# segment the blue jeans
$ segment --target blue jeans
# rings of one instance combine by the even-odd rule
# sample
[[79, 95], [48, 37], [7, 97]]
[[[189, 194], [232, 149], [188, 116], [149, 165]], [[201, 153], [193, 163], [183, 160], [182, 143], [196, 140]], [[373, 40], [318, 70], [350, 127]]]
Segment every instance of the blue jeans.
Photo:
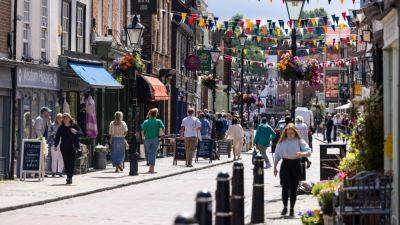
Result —
[[149, 164], [150, 165], [154, 166], [155, 165], [156, 157], [157, 150], [159, 145], [159, 141], [158, 138], [153, 138], [155, 139], [151, 139], [145, 140], [145, 148], [147, 152], [147, 160]]

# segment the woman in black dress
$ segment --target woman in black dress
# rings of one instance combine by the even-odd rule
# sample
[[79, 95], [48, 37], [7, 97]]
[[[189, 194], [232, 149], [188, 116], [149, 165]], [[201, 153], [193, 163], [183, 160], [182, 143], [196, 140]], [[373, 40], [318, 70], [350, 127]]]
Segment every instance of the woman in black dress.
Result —
[[66, 184], [72, 184], [72, 177], [74, 173], [75, 159], [76, 156], [75, 149], [79, 148], [79, 136], [82, 135], [82, 131], [73, 119], [68, 113], [63, 113], [63, 120], [62, 124], [58, 129], [56, 134], [55, 143], [56, 148], [60, 143], [60, 148], [63, 158], [65, 171], [67, 176]]

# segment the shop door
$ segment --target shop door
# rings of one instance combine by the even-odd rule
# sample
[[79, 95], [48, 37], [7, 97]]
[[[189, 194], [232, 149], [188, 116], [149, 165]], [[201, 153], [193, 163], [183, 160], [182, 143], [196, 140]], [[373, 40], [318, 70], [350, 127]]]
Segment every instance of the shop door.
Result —
[[10, 103], [11, 99], [9, 96], [1, 96], [0, 94], [0, 149], [1, 147], [0, 156], [0, 180], [8, 178], [7, 175], [9, 173], [10, 151], [10, 136], [11, 128], [10, 130], [11, 101]]

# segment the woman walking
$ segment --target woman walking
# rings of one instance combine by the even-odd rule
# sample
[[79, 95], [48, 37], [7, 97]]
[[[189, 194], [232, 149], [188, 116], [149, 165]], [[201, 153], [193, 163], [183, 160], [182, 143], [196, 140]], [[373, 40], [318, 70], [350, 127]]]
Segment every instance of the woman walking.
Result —
[[141, 124], [142, 135], [145, 139], [145, 148], [147, 152], [147, 161], [149, 165], [149, 173], [155, 173], [154, 168], [156, 159], [156, 155], [159, 144], [159, 134], [161, 129], [163, 133], [164, 131], [164, 125], [162, 121], [156, 118], [158, 114], [158, 110], [159, 109], [155, 108], [149, 111], [149, 118], [143, 122], [142, 126]]
[[284, 207], [282, 211], [281, 215], [287, 215], [287, 206], [290, 193], [290, 211], [289, 215], [294, 217], [294, 207], [296, 202], [297, 194], [297, 189], [301, 176], [301, 166], [300, 161], [302, 157], [309, 157], [311, 154], [311, 150], [305, 141], [301, 137], [296, 129], [294, 124], [289, 123], [284, 130], [281, 136], [275, 151], [274, 158], [274, 175], [276, 176], [278, 172], [277, 167], [278, 162], [282, 159], [282, 163], [280, 169], [280, 181], [282, 188], [282, 198]]
[[109, 131], [111, 148], [111, 160], [114, 167], [116, 167], [116, 172], [123, 171], [123, 164], [125, 157], [125, 152], [126, 148], [125, 141], [125, 137], [128, 131], [127, 125], [126, 124], [123, 120], [123, 116], [122, 112], [117, 111], [114, 116], [114, 120], [110, 123], [109, 127]]
[[233, 140], [233, 144], [234, 150], [233, 152], [234, 156], [234, 160], [236, 160], [240, 159], [240, 157], [243, 146], [245, 136], [244, 131], [242, 127], [239, 123], [239, 121], [237, 118], [233, 118], [232, 121], [232, 125], [229, 126], [226, 136], [227, 139]]
[[79, 136], [82, 135], [82, 131], [73, 119], [70, 114], [64, 112], [63, 116], [63, 120], [62, 124], [57, 131], [54, 145], [56, 148], [59, 147], [63, 158], [66, 175], [67, 175], [66, 184], [72, 184], [72, 179], [74, 172], [75, 161], [76, 155], [76, 149], [79, 149]]
[[62, 174], [64, 167], [63, 159], [62, 154], [60, 150], [60, 145], [57, 147], [54, 146], [55, 138], [56, 138], [56, 134], [60, 126], [62, 125], [63, 121], [63, 116], [61, 113], [57, 114], [54, 122], [50, 127], [49, 132], [49, 136], [48, 143], [49, 141], [49, 146], [51, 146], [51, 166], [52, 176], [59, 175], [60, 177], [64, 176]]

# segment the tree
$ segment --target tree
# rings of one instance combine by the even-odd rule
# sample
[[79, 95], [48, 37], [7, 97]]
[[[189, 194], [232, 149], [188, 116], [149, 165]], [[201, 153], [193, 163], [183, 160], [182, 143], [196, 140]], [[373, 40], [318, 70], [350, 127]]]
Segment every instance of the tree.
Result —
[[317, 9], [309, 10], [304, 10], [301, 15], [300, 18], [303, 19], [313, 18], [320, 17], [328, 16], [328, 14], [325, 10], [324, 8], [315, 8]]

